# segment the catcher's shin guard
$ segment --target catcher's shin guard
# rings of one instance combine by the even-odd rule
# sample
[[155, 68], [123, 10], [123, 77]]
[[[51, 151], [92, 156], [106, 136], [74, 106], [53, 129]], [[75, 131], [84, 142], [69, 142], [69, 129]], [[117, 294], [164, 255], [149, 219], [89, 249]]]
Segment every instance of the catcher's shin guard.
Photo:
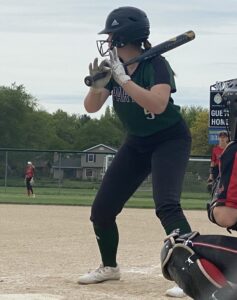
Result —
[[218, 225], [214, 217], [214, 215], [213, 211], [215, 207], [219, 206], [223, 206], [225, 205], [223, 201], [219, 201], [218, 197], [218, 193], [220, 181], [220, 177], [218, 177], [213, 183], [211, 196], [211, 200], [207, 204], [207, 211], [209, 220], [214, 223]]
[[210, 300], [223, 300], [221, 299], [228, 300], [236, 300], [237, 296], [237, 288], [233, 288], [233, 289], [228, 286], [221, 289], [216, 290], [211, 296], [209, 299]]
[[[196, 300], [206, 300], [211, 298], [214, 293], [224, 287], [228, 290], [232, 290], [223, 274], [218, 267], [209, 260], [196, 254], [191, 247], [192, 239], [199, 235], [198, 231], [178, 237], [178, 233], [170, 234], [165, 241], [161, 254], [162, 272], [165, 278], [169, 280], [174, 281], [182, 288], [187, 295]], [[227, 300], [226, 298], [218, 298], [216, 299]]]
[[232, 283], [237, 284], [237, 238], [235, 237], [223, 235], [197, 235], [191, 242], [191, 247], [196, 254], [200, 257], [203, 257], [215, 264], [225, 275], [226, 279]]

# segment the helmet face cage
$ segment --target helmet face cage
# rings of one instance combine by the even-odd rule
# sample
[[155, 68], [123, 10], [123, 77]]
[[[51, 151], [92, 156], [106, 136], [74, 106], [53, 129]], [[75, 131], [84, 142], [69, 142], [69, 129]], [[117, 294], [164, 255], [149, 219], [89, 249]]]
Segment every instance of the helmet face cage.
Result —
[[115, 34], [115, 38], [112, 37], [111, 41], [105, 40], [97, 40], [96, 43], [97, 44], [97, 48], [99, 52], [102, 57], [110, 55], [109, 54], [109, 50], [111, 50], [115, 47], [121, 48], [125, 46], [127, 44], [124, 42], [122, 42], [122, 38], [117, 37], [117, 39]]
[[236, 103], [237, 99], [237, 79], [234, 79], [227, 81], [225, 84], [222, 96], [225, 101], [229, 101], [233, 102], [234, 100]]
[[108, 40], [97, 40], [96, 42], [97, 48], [101, 56], [104, 57], [109, 55], [109, 50], [112, 50], [112, 47], [109, 47], [109, 43]]

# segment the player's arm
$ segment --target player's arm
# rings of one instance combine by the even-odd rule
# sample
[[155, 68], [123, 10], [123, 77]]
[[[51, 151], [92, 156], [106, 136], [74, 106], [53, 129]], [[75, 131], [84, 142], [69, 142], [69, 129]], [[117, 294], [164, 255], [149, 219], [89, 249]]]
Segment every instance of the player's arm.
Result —
[[129, 80], [123, 86], [124, 91], [142, 107], [149, 111], [150, 112], [156, 114], [160, 114], [164, 112], [166, 108], [169, 101], [170, 96], [171, 88], [168, 84], [159, 84], [155, 85], [149, 90], [145, 89], [141, 87], [135, 83], [133, 81]]
[[84, 100], [84, 106], [87, 112], [91, 113], [96, 112], [101, 108], [107, 99], [109, 97], [110, 93], [105, 87], [109, 82], [112, 74], [112, 71], [110, 67], [110, 62], [106, 59], [101, 62], [99, 66], [98, 63], [98, 58], [95, 58], [93, 64], [91, 62], [89, 65], [89, 72], [91, 77], [95, 76], [99, 73], [104, 72], [106, 73], [106, 76], [92, 83], [91, 87], [87, 95]]
[[98, 92], [93, 90], [94, 89], [90, 89], [87, 95], [84, 100], [84, 106], [87, 112], [89, 113], [93, 113], [98, 111], [103, 105], [109, 96], [110, 94], [109, 90], [108, 90], [104, 88], [102, 90]]
[[215, 165], [213, 161], [211, 161], [210, 165], [209, 178], [210, 179], [212, 180], [214, 178], [213, 175], [213, 169]]
[[212, 153], [210, 167], [210, 169], [208, 181], [212, 181], [214, 178], [213, 173], [213, 169], [215, 166], [216, 157], [215, 152], [213, 147]]
[[171, 88], [171, 84], [170, 75], [165, 63], [165, 62], [160, 59], [159, 61], [159, 65], [155, 66], [154, 75], [155, 79], [153, 85], [150, 89], [146, 89], [133, 82], [128, 74], [126, 74], [123, 66], [118, 56], [116, 46], [110, 52], [110, 59], [112, 70], [114, 80], [121, 86], [128, 95], [142, 107], [148, 111], [155, 114], [160, 114], [164, 112], [166, 108], [170, 98]]
[[32, 175], [34, 175], [32, 177], [36, 176], [35, 175], [35, 166], [33, 164], [33, 171]]

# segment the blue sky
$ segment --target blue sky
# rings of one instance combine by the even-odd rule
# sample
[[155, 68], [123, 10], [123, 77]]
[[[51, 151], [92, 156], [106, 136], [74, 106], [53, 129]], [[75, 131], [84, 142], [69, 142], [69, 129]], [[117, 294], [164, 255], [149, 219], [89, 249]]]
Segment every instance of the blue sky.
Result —
[[[29, 93], [35, 96], [41, 108], [51, 112], [61, 109], [68, 112], [81, 114], [85, 113], [83, 106], [83, 99], [88, 90], [83, 81], [88, 72], [88, 64], [98, 55], [95, 40], [102, 37], [96, 34], [104, 27], [105, 20], [109, 12], [115, 8], [126, 5], [135, 6], [144, 10], [150, 19], [151, 27], [150, 41], [155, 45], [188, 30], [194, 30], [196, 34], [195, 40], [174, 50], [167, 52], [166, 56], [177, 75], [176, 80], [178, 91], [175, 96], [175, 102], [180, 105], [197, 105], [208, 107], [209, 101], [209, 86], [217, 81], [226, 80], [237, 77], [237, 0], [231, 0], [166, 0], [127, 1], [89, 0], [0, 0], [0, 37], [1, 41], [0, 54], [0, 85], [9, 85], [14, 82], [24, 85]], [[103, 111], [94, 115], [96, 117], [103, 113]], [[108, 104], [112, 104], [109, 99]]]

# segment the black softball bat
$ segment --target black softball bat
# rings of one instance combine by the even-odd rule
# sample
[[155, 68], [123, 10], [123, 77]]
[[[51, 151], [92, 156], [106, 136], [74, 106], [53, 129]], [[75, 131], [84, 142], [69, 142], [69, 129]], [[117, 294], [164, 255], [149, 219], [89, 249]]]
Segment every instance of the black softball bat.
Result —
[[[195, 37], [195, 33], [192, 31], [188, 31], [184, 33], [170, 39], [162, 43], [157, 45], [146, 51], [142, 54], [122, 64], [125, 66], [131, 65], [131, 64], [144, 61], [150, 59], [154, 57], [162, 54], [168, 51], [178, 47], [188, 42], [193, 40]], [[105, 77], [106, 73], [107, 72], [99, 72], [101, 73], [97, 73], [94, 77], [90, 76], [85, 77], [84, 81], [87, 86], [91, 86], [94, 82], [100, 79]]]

